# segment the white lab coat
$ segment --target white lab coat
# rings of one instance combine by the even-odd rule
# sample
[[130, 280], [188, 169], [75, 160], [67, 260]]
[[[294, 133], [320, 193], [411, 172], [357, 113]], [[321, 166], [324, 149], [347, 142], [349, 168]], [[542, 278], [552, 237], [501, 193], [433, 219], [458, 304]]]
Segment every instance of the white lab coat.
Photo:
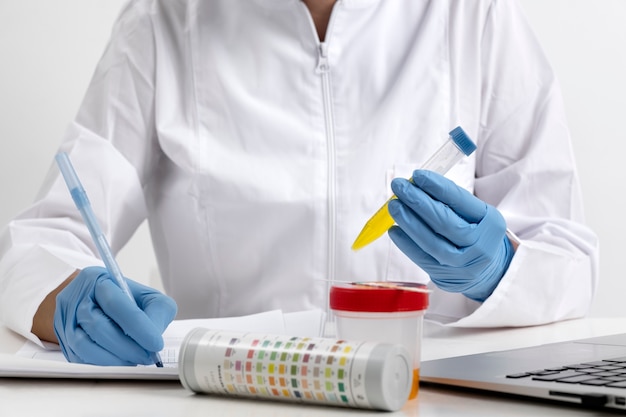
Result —
[[[460, 124], [478, 144], [476, 153], [451, 170], [448, 176], [500, 210], [522, 242], [505, 276], [491, 297], [481, 305], [459, 294], [432, 293], [429, 317], [457, 326], [504, 326], [531, 325], [585, 315], [597, 284], [598, 241], [584, 225], [581, 196], [558, 82], [514, 0], [339, 0], [333, 11], [325, 42], [320, 44], [307, 8], [299, 0], [134, 0], [123, 10], [77, 115], [60, 148], [69, 153], [114, 252], [123, 247], [144, 219], [148, 220], [165, 290], [179, 303], [179, 318], [233, 316], [277, 308], [287, 311], [327, 307], [327, 293], [332, 281], [393, 280], [428, 281], [427, 275], [400, 252], [386, 235], [357, 253], [349, 248], [366, 220], [390, 196], [389, 179], [409, 175], [446, 139], [448, 131]], [[30, 338], [31, 320], [41, 300], [75, 269], [102, 262], [55, 166], [35, 203], [6, 226], [0, 240], [0, 318], [8, 326]]]

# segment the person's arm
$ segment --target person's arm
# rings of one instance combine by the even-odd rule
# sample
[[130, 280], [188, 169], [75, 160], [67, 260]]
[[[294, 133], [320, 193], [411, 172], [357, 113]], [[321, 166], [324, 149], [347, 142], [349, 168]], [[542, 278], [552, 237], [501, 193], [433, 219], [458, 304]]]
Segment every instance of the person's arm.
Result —
[[56, 297], [72, 280], [80, 272], [77, 270], [54, 290], [45, 297], [36, 312], [33, 318], [33, 322], [31, 332], [43, 341], [58, 343], [58, 340], [54, 331], [53, 323], [56, 304]]
[[[438, 321], [459, 327], [528, 326], [581, 317], [588, 313], [599, 278], [598, 269], [599, 249], [597, 236], [585, 223], [583, 201], [559, 84], [548, 61], [516, 1], [491, 1], [480, 34], [480, 46], [477, 50], [470, 37], [460, 32], [449, 38], [460, 42], [452, 59], [458, 66], [456, 73], [470, 85], [480, 79], [481, 91], [479, 123], [476, 130], [467, 132], [477, 141], [474, 193], [477, 197], [498, 209], [505, 218], [507, 226], [519, 239], [520, 243], [506, 272], [492, 294], [482, 303], [434, 287], [428, 313]], [[480, 53], [480, 61], [474, 63], [480, 70], [476, 79], [464, 63], [475, 57], [475, 53]], [[470, 113], [461, 120], [473, 120]]]
[[[155, 51], [152, 13], [143, 2], [130, 2], [123, 11], [114, 28], [111, 39], [97, 67], [76, 117], [66, 132], [59, 150], [68, 153], [86, 188], [90, 190], [90, 201], [115, 254], [123, 246], [147, 216], [144, 186], [150, 180], [160, 151], [155, 132], [154, 119], [154, 83]], [[101, 263], [95, 246], [56, 166], [52, 166], [34, 202], [8, 223], [0, 233], [0, 320], [7, 327], [36, 343], [42, 340], [57, 341], [50, 322], [55, 308], [55, 296], [72, 281], [67, 279], [76, 271]]]

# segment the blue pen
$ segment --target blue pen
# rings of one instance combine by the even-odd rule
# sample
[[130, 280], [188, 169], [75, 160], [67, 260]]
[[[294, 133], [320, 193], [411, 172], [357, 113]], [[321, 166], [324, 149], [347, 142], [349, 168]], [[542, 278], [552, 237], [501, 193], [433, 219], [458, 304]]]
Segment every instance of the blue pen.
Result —
[[[87, 227], [108, 271], [113, 277], [117, 283], [130, 299], [134, 302], [134, 299], [109, 246], [108, 242], [99, 225], [91, 207], [88, 197], [72, 165], [68, 155], [64, 151], [57, 154], [55, 159], [70, 192], [75, 204], [80, 212]], [[163, 363], [157, 351], [151, 354], [157, 367], [163, 367]]]

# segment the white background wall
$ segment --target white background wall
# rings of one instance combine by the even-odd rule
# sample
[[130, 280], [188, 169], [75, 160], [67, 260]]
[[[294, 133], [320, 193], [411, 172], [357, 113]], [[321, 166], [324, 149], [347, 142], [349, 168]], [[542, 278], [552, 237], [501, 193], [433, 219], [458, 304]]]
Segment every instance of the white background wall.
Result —
[[[626, 111], [626, 24], [626, 0], [520, 0], [561, 81], [585, 198], [588, 224], [599, 234], [601, 242], [601, 284], [592, 312], [594, 316], [626, 316], [626, 303], [618, 301], [617, 294], [626, 294], [626, 281], [622, 260], [626, 259], [622, 242], [626, 234], [624, 186], [626, 179], [622, 154], [626, 140], [626, 128], [623, 124]], [[0, 224], [4, 224], [32, 201], [45, 174], [49, 168], [63, 132], [75, 113], [97, 62], [106, 44], [113, 22], [126, 0], [0, 0]], [[145, 224], [117, 258], [126, 276], [155, 285], [156, 266]]]

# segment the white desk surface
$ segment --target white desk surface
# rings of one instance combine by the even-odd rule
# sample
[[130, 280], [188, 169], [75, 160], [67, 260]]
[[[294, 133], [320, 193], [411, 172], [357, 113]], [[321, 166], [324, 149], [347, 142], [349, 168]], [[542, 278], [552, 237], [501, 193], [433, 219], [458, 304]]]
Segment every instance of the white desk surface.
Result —
[[[126, 417], [200, 417], [214, 416], [279, 417], [318, 416], [331, 417], [340, 415], [421, 417], [476, 416], [595, 416], [612, 414], [525, 399], [422, 386], [417, 399], [408, 402], [402, 410], [392, 413], [266, 401], [248, 400], [192, 394], [179, 383], [171, 381], [112, 381], [0, 378], [0, 416], [75, 417], [101, 417], [105, 416]], [[542, 344], [551, 342], [619, 333], [626, 330], [626, 318], [588, 318], [529, 328], [507, 329], [460, 329], [444, 328], [427, 324], [424, 331], [422, 359], [426, 360], [452, 356]], [[0, 326], [0, 353], [13, 353], [23, 344], [23, 338]]]

